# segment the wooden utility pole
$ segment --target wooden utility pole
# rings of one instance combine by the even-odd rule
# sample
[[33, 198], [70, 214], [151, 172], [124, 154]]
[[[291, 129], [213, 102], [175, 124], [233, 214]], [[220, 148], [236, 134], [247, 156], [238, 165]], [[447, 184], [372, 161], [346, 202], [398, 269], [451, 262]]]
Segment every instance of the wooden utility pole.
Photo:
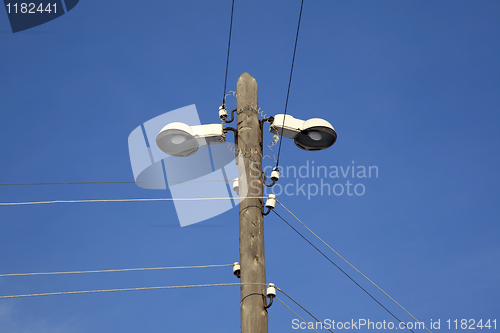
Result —
[[239, 157], [238, 159], [240, 195], [239, 212], [241, 283], [241, 333], [268, 333], [268, 316], [265, 307], [266, 295], [266, 285], [264, 247], [263, 209], [262, 158], [262, 129], [260, 125], [258, 109], [257, 82], [251, 75], [245, 72], [239, 78], [237, 82], [237, 122]]

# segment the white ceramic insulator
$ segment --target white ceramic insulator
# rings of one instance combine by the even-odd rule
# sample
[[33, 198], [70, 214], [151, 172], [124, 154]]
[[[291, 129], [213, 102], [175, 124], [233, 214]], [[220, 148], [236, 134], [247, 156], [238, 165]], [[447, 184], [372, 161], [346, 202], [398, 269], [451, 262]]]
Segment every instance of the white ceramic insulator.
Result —
[[219, 117], [221, 120], [225, 120], [227, 118], [228, 114], [226, 108], [224, 106], [220, 106], [219, 109]]
[[240, 264], [237, 262], [236, 261], [233, 265], [233, 274], [234, 274], [238, 271], [240, 271], [241, 267], [240, 269]]
[[276, 289], [274, 284], [273, 283], [269, 283], [267, 290], [267, 297], [275, 297], [276, 295]]
[[234, 178], [233, 185], [233, 191], [237, 193], [236, 194], [240, 195], [239, 194], [239, 181], [237, 177], [235, 180]]
[[270, 193], [266, 201], [265, 206], [267, 208], [269, 208], [274, 209], [275, 207], [276, 202], [275, 195]]
[[279, 179], [279, 174], [280, 176], [279, 170], [278, 168], [274, 168], [272, 172], [271, 173], [271, 177], [270, 177], [272, 181], [278, 181]]

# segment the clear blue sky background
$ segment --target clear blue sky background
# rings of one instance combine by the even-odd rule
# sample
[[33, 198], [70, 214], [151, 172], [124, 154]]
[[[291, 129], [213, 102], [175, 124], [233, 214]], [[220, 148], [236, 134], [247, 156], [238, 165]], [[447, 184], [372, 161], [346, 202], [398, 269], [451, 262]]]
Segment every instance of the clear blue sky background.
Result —
[[[447, 319], [500, 319], [500, 207], [499, 203], [500, 137], [500, 2], [492, 1], [305, 1], [288, 112], [298, 118], [322, 117], [333, 123], [339, 139], [332, 148], [319, 152], [302, 152], [290, 140], [283, 141], [280, 165], [300, 167], [307, 162], [328, 166], [378, 166], [378, 179], [324, 179], [331, 184], [350, 182], [365, 184], [365, 195], [281, 196], [281, 201], [337, 250], [424, 323], [441, 319], [441, 331]], [[217, 111], [222, 97], [231, 1], [102, 1], [82, 0], [71, 12], [51, 22], [13, 35], [5, 12], [0, 11], [0, 182], [133, 181], [127, 145], [128, 134], [143, 122], [168, 111], [196, 103], [203, 124], [219, 123]], [[238, 259], [238, 209], [234, 209], [198, 225], [180, 229], [172, 202], [73, 204], [0, 207], [0, 273], [9, 273], [235, 263]], [[0, 332], [239, 332], [239, 287], [145, 291], [0, 300]], [[265, 218], [267, 279], [289, 293], [320, 319], [392, 321], [388, 314], [273, 214]], [[268, 116], [283, 112], [300, 1], [244, 1], [236, 0], [228, 88], [234, 90], [238, 76], [247, 70], [259, 83], [259, 105]], [[230, 267], [191, 270], [0, 278], [0, 295], [115, 288], [230, 282], [238, 282]], [[169, 198], [169, 191], [145, 190], [133, 184], [106, 185], [0, 186], [0, 202], [84, 199]], [[269, 332], [291, 332], [294, 315], [278, 302], [269, 309]], [[328, 251], [334, 260], [403, 321], [413, 319]], [[299, 224], [279, 206], [276, 210], [298, 228]], [[228, 107], [235, 107], [235, 98], [228, 98]], [[283, 178], [282, 185], [295, 181]]]

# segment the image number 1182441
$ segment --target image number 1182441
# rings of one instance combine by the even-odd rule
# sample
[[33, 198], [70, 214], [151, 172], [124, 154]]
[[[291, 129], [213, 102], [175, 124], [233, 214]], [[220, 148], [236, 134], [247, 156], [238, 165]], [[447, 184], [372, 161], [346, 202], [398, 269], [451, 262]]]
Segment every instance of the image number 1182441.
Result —
[[4, 0], [5, 7], [13, 33], [23, 31], [43, 24], [53, 20], [63, 15], [71, 10], [78, 4], [79, 0], [57, 0], [32, 2], [18, 1]]
[[57, 15], [57, 3], [49, 3], [45, 7], [43, 3], [39, 3], [38, 6], [34, 3], [19, 3], [21, 4], [15, 3], [12, 4], [7, 2], [6, 6], [8, 14], [19, 14], [17, 13], [26, 14], [36, 14], [38, 13], [42, 14], [45, 12], [50, 14], [53, 11]]

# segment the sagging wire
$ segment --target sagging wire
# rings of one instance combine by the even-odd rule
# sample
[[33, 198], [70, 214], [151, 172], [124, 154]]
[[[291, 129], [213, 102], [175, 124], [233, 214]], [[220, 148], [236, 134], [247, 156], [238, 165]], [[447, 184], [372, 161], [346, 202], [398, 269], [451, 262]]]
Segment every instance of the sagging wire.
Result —
[[232, 97], [236, 96], [236, 91], [229, 91], [226, 95], [225, 93], [224, 100], [225, 101], [228, 96], [232, 96]]
[[[273, 181], [271, 184], [267, 184], [267, 176], [264, 171], [262, 173], [264, 178], [263, 182], [267, 187], [271, 187], [275, 185], [276, 182], [279, 178], [279, 170], [276, 166], [272, 171], [271, 176], [271, 180]], [[272, 148], [279, 140], [279, 137], [276, 133], [273, 137], [273, 142], [267, 147], [271, 150], [273, 157], [272, 159], [270, 155], [264, 155], [262, 159], [263, 161], [267, 156], [271, 161], [276, 162], [276, 158], [274, 152]], [[262, 141], [263, 139], [263, 126], [264, 122], [268, 122], [271, 123], [274, 121], [274, 117], [268, 117], [262, 112], [260, 108], [259, 107], [258, 113], [264, 118], [260, 121], [260, 125], [262, 133]]]
[[271, 148], [273, 147], [277, 144], [280, 139], [278, 134], [276, 132], [273, 136], [273, 138], [271, 144], [267, 146], [271, 151], [272, 153], [273, 158], [271, 159], [272, 158], [268, 155], [265, 156], [269, 157], [275, 164], [277, 161], [276, 156], [273, 149]]

